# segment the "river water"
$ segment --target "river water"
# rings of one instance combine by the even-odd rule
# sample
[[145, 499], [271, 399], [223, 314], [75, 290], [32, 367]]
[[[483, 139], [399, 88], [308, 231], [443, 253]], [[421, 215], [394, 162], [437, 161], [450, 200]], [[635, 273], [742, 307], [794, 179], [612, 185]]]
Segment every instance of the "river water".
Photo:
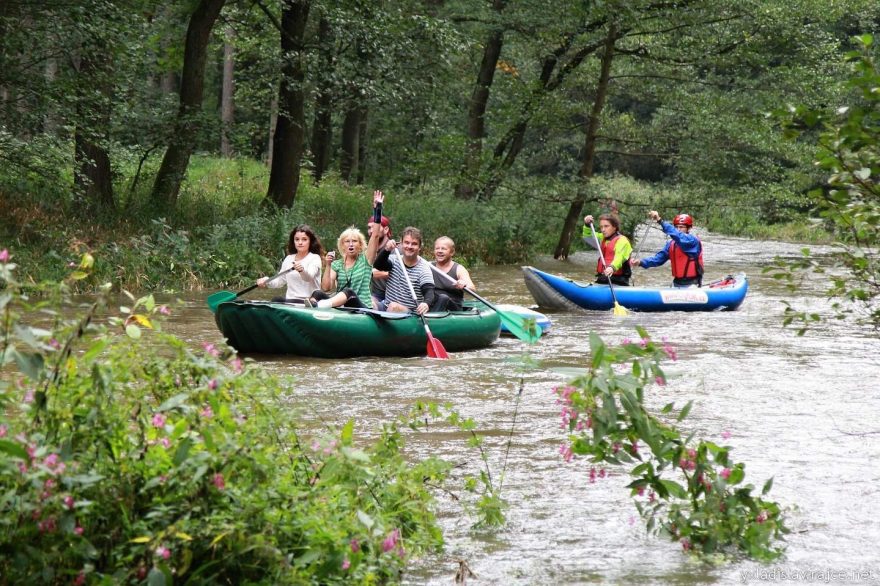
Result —
[[[285, 357], [256, 357], [254, 366], [294, 378], [288, 401], [306, 426], [338, 425], [353, 417], [361, 437], [373, 436], [381, 423], [404, 413], [416, 399], [452, 403], [460, 412], [475, 419], [486, 440], [493, 480], [499, 481], [504, 467], [502, 496], [509, 502], [506, 525], [489, 533], [471, 530], [473, 520], [453, 498], [437, 494], [446, 543], [443, 554], [416, 562], [404, 580], [410, 584], [451, 584], [462, 559], [474, 574], [469, 584], [731, 584], [797, 581], [825, 583], [880, 584], [880, 523], [877, 518], [880, 471], [880, 396], [877, 380], [880, 339], [872, 329], [829, 319], [802, 337], [782, 327], [783, 301], [828, 316], [831, 304], [822, 297], [825, 283], [815, 278], [794, 297], [777, 281], [759, 272], [776, 256], [799, 257], [800, 245], [747, 240], [704, 234], [707, 280], [744, 270], [750, 278], [750, 291], [739, 312], [630, 314], [622, 318], [607, 312], [547, 313], [553, 321], [552, 331], [531, 349], [512, 338], [503, 338], [486, 350], [454, 354], [450, 360], [368, 358], [339, 361]], [[647, 534], [628, 493], [626, 469], [589, 484], [587, 461], [563, 462], [558, 450], [564, 439], [552, 388], [567, 381], [573, 369], [585, 368], [590, 330], [612, 344], [636, 335], [634, 326], [643, 325], [655, 339], [666, 336], [679, 352], [677, 362], [665, 364], [670, 384], [650, 391], [649, 402], [659, 407], [673, 399], [679, 406], [694, 399], [692, 414], [680, 425], [700, 437], [730, 444], [734, 461], [746, 462], [746, 479], [759, 489], [767, 478], [775, 477], [769, 498], [782, 504], [793, 533], [786, 538], [786, 556], [766, 566], [745, 559], [718, 566], [699, 564], [684, 554], [678, 544]], [[407, 438], [413, 456], [435, 455], [459, 464], [454, 477], [480, 471], [480, 457], [466, 447], [462, 435], [441, 429]], [[480, 294], [497, 303], [533, 305], [518, 266], [472, 269]], [[195, 344], [223, 341], [201, 296], [188, 298], [165, 329]], [[579, 252], [563, 263], [546, 257], [534, 263], [539, 269], [583, 280], [594, 271], [595, 256]], [[636, 271], [636, 285], [664, 285], [670, 281], [668, 267]], [[526, 371], [520, 401], [518, 365], [526, 351], [539, 367]], [[646, 252], [660, 247], [662, 235], [652, 229], [643, 248]], [[834, 250], [812, 247], [833, 267]]]

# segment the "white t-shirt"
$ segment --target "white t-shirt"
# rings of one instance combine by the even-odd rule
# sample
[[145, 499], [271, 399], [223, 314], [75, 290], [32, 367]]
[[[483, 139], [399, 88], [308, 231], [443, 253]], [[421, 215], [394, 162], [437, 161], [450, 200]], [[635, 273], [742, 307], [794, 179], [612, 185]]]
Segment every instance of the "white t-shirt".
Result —
[[[270, 288], [279, 288], [287, 284], [286, 299], [307, 298], [316, 290], [321, 289], [320, 282], [320, 276], [322, 264], [321, 258], [316, 254], [310, 252], [300, 261], [303, 266], [303, 272], [293, 270], [286, 274], [267, 282], [266, 286]], [[285, 271], [293, 266], [295, 259], [295, 255], [289, 255], [284, 258], [279, 272]]]

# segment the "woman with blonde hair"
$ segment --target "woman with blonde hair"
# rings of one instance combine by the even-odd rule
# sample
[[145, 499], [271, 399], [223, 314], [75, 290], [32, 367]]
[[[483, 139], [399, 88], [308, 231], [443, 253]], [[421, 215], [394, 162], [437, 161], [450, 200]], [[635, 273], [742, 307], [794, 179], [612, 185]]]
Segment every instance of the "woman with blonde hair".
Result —
[[[336, 258], [336, 251], [329, 251], [324, 258], [324, 270], [321, 282], [321, 290], [317, 290], [312, 293], [312, 299], [320, 307], [339, 307], [339, 306], [372, 308], [370, 289], [370, 283], [372, 276], [372, 265], [376, 256], [376, 244], [372, 242], [368, 245], [365, 237], [361, 231], [352, 226], [342, 232], [337, 241], [337, 249], [341, 258]], [[326, 291], [336, 291], [328, 295]]]

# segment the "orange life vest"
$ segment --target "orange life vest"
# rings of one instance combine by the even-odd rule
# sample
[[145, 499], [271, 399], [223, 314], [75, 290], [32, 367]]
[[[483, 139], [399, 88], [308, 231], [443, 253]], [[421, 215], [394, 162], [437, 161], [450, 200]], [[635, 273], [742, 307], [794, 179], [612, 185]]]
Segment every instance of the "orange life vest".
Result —
[[701, 279], [704, 265], [701, 245], [699, 254], [696, 258], [686, 255], [676, 243], [672, 241], [669, 248], [669, 256], [671, 264], [671, 269], [673, 277], [678, 279], [685, 278], [694, 279], [692, 278]]

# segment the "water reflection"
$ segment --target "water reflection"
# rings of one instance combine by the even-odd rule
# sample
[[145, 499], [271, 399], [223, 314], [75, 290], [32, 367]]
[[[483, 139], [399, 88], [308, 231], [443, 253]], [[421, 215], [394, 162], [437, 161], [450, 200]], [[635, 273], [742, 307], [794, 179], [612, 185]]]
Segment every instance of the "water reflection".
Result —
[[[633, 335], [635, 325], [644, 326], [655, 338], [666, 336], [678, 349], [678, 362], [667, 365], [672, 379], [667, 387], [656, 389], [650, 400], [659, 407], [669, 401], [696, 401], [687, 425], [702, 437], [719, 439], [722, 432], [730, 432], [734, 459], [746, 463], [747, 480], [759, 486], [772, 475], [776, 480], [770, 497], [791, 508], [789, 524], [797, 531], [789, 537], [787, 558], [772, 567], [839, 570], [873, 568], [876, 583], [880, 582], [880, 563], [875, 550], [880, 534], [874, 512], [878, 480], [880, 395], [876, 390], [878, 339], [873, 331], [830, 320], [803, 338], [781, 328], [782, 300], [828, 315], [830, 305], [820, 296], [826, 285], [816, 279], [794, 299], [780, 283], [759, 273], [776, 255], [799, 257], [799, 245], [705, 235], [707, 279], [741, 271], [749, 274], [751, 289], [738, 312], [613, 315], [609, 312], [550, 313], [554, 331], [529, 353], [541, 366], [525, 373], [521, 396], [516, 364], [526, 348], [516, 340], [506, 338], [484, 350], [453, 355], [449, 361], [368, 358], [342, 361], [280, 357], [256, 358], [256, 366], [296, 378], [289, 397], [292, 408], [301, 411], [307, 425], [339, 424], [354, 416], [359, 434], [372, 434], [380, 423], [405, 412], [416, 399], [452, 402], [463, 414], [475, 418], [486, 433], [493, 474], [500, 477], [508, 442], [503, 494], [511, 503], [506, 527], [488, 534], [474, 533], [460, 505], [438, 494], [448, 548], [440, 557], [421, 561], [406, 579], [411, 584], [449, 584], [458, 568], [456, 560], [465, 559], [481, 584], [581, 584], [586, 583], [739, 584], [761, 566], [745, 560], [717, 568], [692, 564], [674, 543], [647, 536], [624, 487], [627, 477], [616, 472], [592, 485], [588, 481], [586, 462], [562, 463], [558, 450], [563, 438], [551, 387], [565, 382], [567, 369], [584, 367], [590, 330], [612, 343]], [[483, 295], [497, 303], [532, 304], [518, 267], [479, 267], [472, 271]], [[479, 471], [479, 457], [466, 449], [459, 434], [429, 433], [409, 440], [413, 455], [437, 455], [462, 465], [455, 475]], [[201, 296], [188, 298], [184, 309], [167, 328], [193, 344], [222, 341]], [[580, 252], [564, 263], [545, 258], [534, 263], [539, 269], [589, 281], [596, 257]], [[667, 267], [635, 272], [639, 285], [665, 285], [671, 280]], [[661, 235], [652, 231], [642, 250], [645, 255], [662, 246]], [[833, 260], [833, 248], [811, 247]], [[517, 420], [510, 435], [515, 407]]]

